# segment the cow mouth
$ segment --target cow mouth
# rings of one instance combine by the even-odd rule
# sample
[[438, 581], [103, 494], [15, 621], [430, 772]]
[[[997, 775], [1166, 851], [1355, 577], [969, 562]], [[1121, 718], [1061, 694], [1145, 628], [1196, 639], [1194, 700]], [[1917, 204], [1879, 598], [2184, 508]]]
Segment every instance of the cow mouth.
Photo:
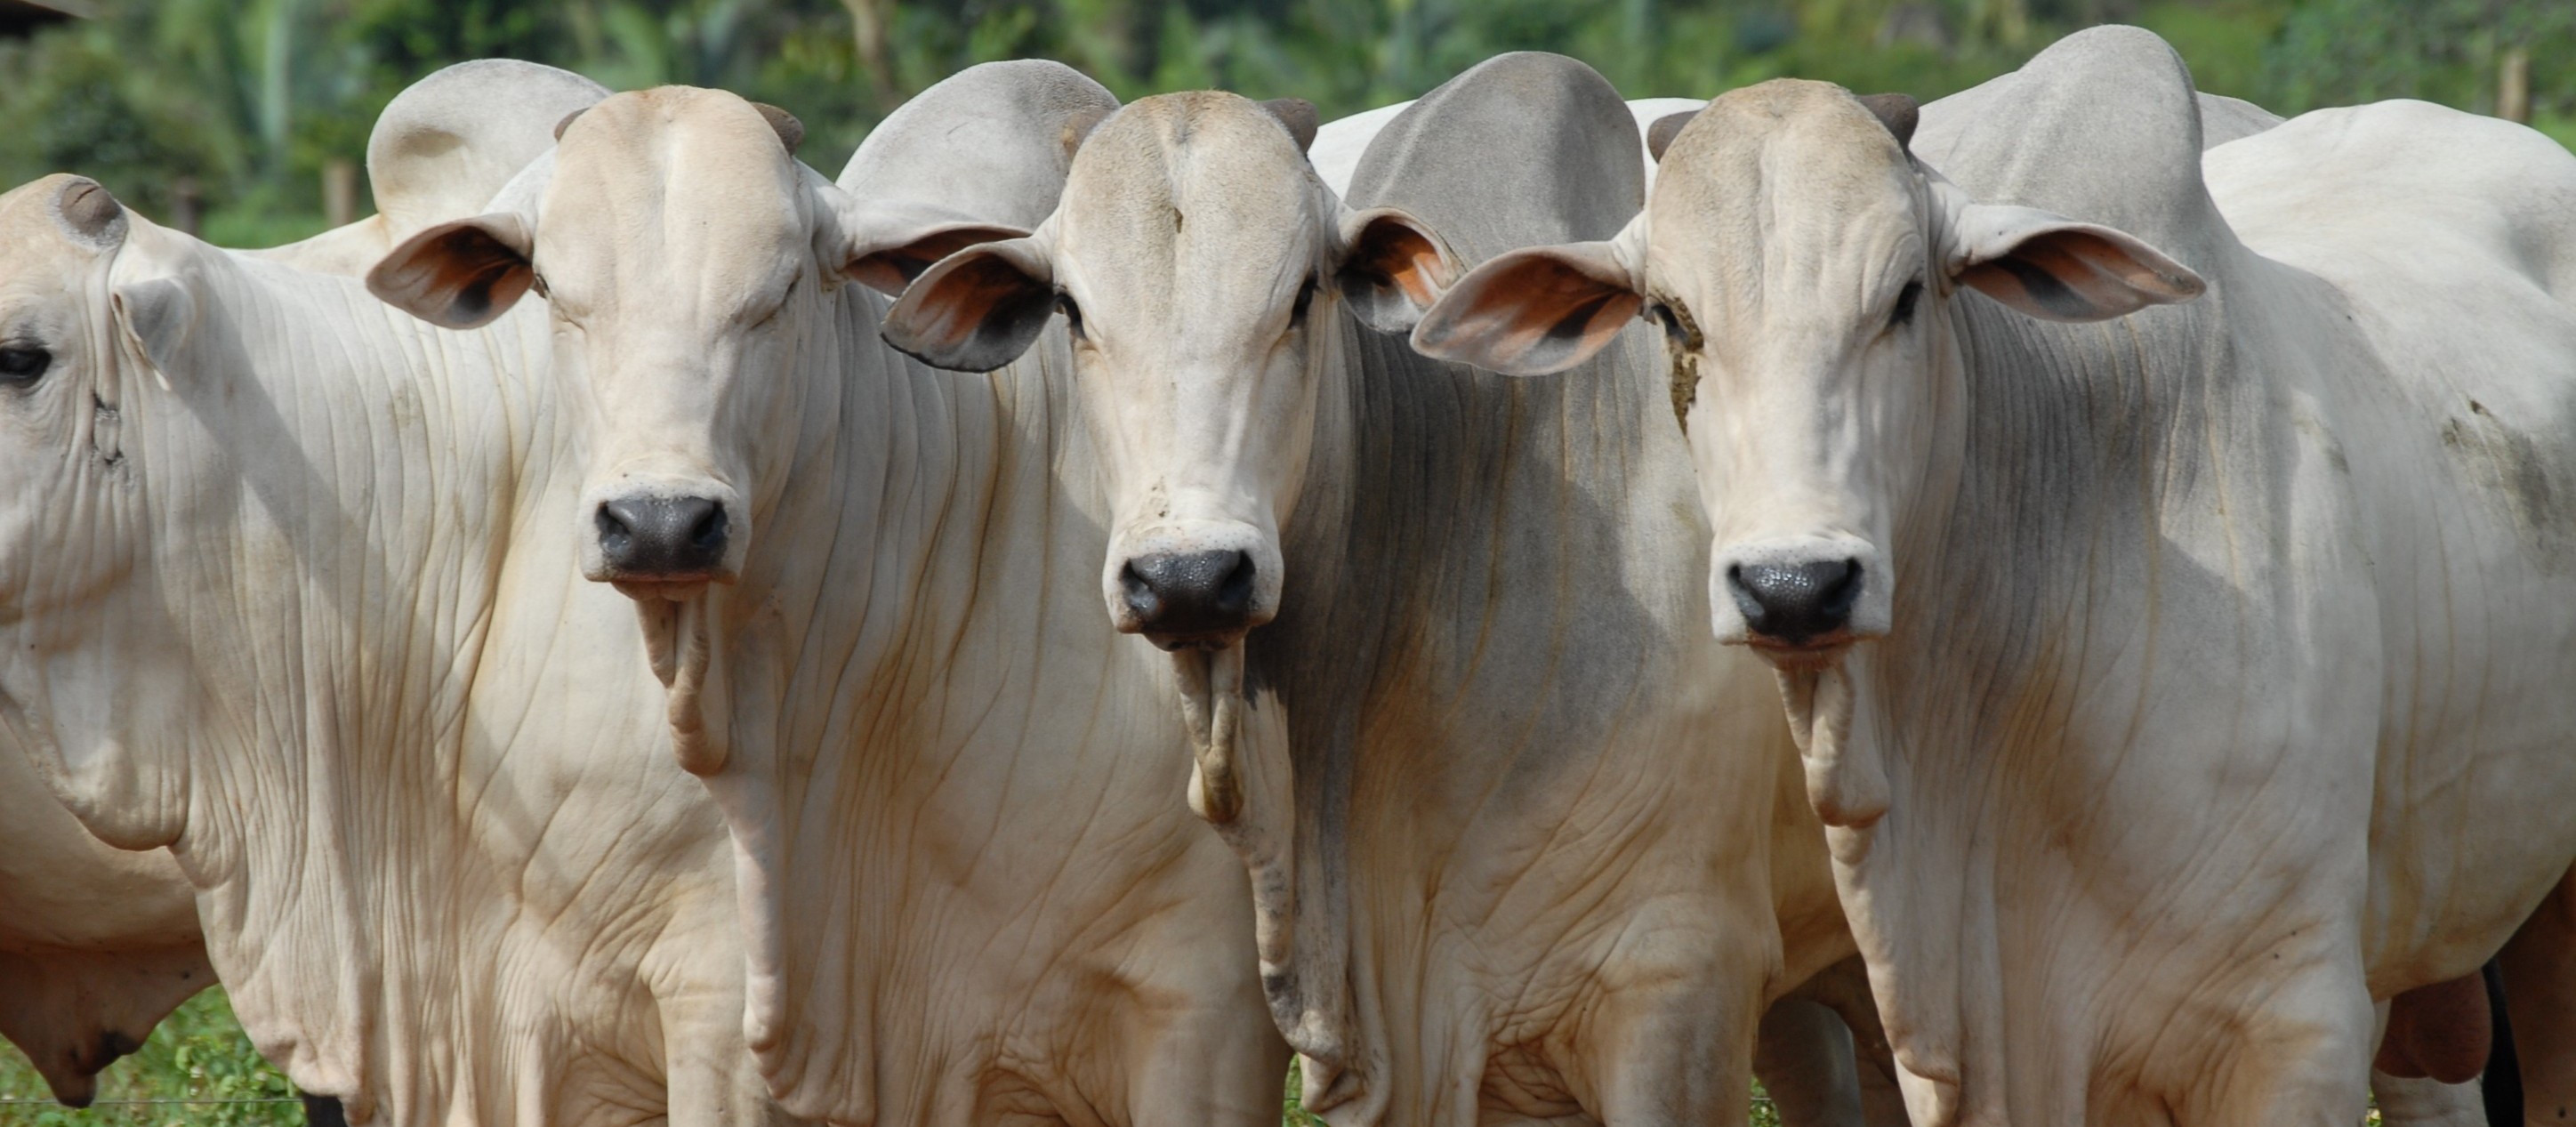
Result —
[[619, 593], [640, 603], [660, 602], [683, 603], [696, 599], [714, 583], [731, 581], [729, 577], [708, 574], [703, 575], [663, 578], [612, 577], [606, 581]]
[[1819, 672], [1837, 665], [1854, 646], [1864, 639], [1847, 630], [1819, 637], [1793, 641], [1764, 635], [1746, 637], [1742, 643], [1776, 668], [1786, 672]]
[[1194, 653], [1212, 656], [1230, 649], [1238, 650], [1249, 629], [1241, 628], [1221, 631], [1169, 632], [1142, 631], [1144, 637], [1160, 649], [1179, 655]]
[[1193, 752], [1193, 770], [1189, 793], [1190, 808], [1205, 821], [1220, 826], [1233, 822], [1241, 812], [1243, 796], [1237, 769], [1236, 744], [1245, 705], [1243, 689], [1244, 648], [1238, 645], [1173, 649], [1172, 662], [1181, 693], [1183, 718]]

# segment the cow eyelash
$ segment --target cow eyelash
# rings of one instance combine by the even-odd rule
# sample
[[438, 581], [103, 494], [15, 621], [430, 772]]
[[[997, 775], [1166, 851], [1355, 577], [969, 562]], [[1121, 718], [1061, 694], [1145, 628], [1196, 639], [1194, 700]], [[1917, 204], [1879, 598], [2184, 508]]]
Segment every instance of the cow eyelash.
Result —
[[1304, 322], [1312, 302], [1319, 288], [1319, 279], [1311, 273], [1303, 282], [1292, 306], [1290, 321], [1291, 328], [1301, 326]]
[[21, 388], [31, 386], [47, 372], [52, 362], [52, 354], [40, 345], [15, 342], [0, 346], [0, 384]]
[[1891, 313], [1889, 321], [1889, 328], [1902, 327], [1911, 323], [1916, 307], [1924, 288], [1919, 279], [1907, 283], [1898, 296]]
[[1066, 318], [1069, 332], [1077, 339], [1087, 339], [1084, 329], [1084, 322], [1078, 305], [1068, 293], [1059, 291], [1056, 297], [1056, 307]]
[[1661, 302], [1651, 302], [1648, 306], [1651, 316], [1663, 329], [1669, 345], [1687, 350], [1697, 349], [1699, 343], [1697, 335], [1668, 304]]

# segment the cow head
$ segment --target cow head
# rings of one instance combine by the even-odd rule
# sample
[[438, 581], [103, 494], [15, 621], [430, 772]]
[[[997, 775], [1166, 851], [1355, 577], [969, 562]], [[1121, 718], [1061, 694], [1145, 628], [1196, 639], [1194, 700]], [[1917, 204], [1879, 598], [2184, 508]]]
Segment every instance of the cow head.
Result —
[[1141, 99], [1104, 121], [1077, 153], [1058, 210], [1029, 238], [967, 249], [925, 272], [888, 316], [884, 334], [895, 346], [938, 366], [985, 371], [1017, 358], [1055, 310], [1066, 316], [1085, 410], [1096, 429], [1112, 499], [1112, 535], [1102, 578], [1111, 622], [1168, 650], [1226, 650], [1277, 613], [1284, 578], [1279, 531], [1294, 509], [1310, 451], [1322, 368], [1337, 361], [1339, 306], [1389, 331], [1406, 329], [1450, 275], [1450, 256], [1424, 227], [1396, 210], [1348, 210], [1314, 174], [1302, 150], [1313, 134], [1312, 110], [1302, 103], [1264, 104], [1213, 91]]
[[895, 288], [921, 265], [971, 241], [1022, 234], [917, 209], [871, 210], [794, 159], [802, 126], [783, 112], [716, 91], [674, 87], [613, 96], [565, 121], [540, 189], [503, 192], [523, 207], [429, 228], [393, 250], [368, 277], [377, 295], [434, 323], [461, 328], [484, 324], [530, 291], [549, 299], [560, 370], [575, 375], [588, 410], [589, 466], [576, 528], [583, 574], [642, 600], [684, 601], [739, 576], [761, 512], [784, 485], [802, 390], [787, 375], [812, 349], [811, 330], [828, 325], [823, 294], [850, 279]]
[[1630, 316], [1648, 315], [1667, 331], [1674, 412], [1687, 433], [1714, 537], [1710, 598], [1718, 638], [1752, 647], [1783, 670], [1830, 666], [1853, 644], [1887, 634], [1893, 621], [1897, 530], [1957, 438], [1962, 372], [1953, 300], [1964, 285], [2023, 315], [2058, 321], [2097, 321], [2198, 295], [2200, 278], [2129, 234], [2024, 208], [1980, 204], [1909, 158], [1914, 103], [1900, 97], [1860, 99], [1825, 83], [1778, 80], [1726, 94], [1678, 129], [1659, 128], [1661, 169], [1647, 209], [1611, 242], [1530, 249], [1500, 256], [1469, 274], [1425, 316], [1413, 339], [1424, 353], [1519, 375], [1562, 371], [1598, 351]]
[[[57, 174], [0, 195], [0, 236], [11, 249], [0, 269], [0, 472], [10, 481], [0, 501], [0, 729], [52, 754], [30, 756], [42, 768], [69, 771], [54, 782], [95, 834], [125, 848], [166, 845], [181, 825], [170, 773], [147, 768], [202, 703], [183, 637], [163, 603], [174, 596], [134, 577], [152, 551], [144, 505], [180, 510], [223, 503], [216, 490], [183, 484], [224, 477], [213, 467], [224, 457], [190, 432], [147, 448], [129, 417], [168, 402], [167, 389], [202, 393], [213, 381], [192, 360], [204, 334], [191, 332], [202, 300], [192, 279], [199, 245], [130, 215], [104, 187], [88, 179]], [[173, 486], [146, 491], [140, 465], [150, 459]]]

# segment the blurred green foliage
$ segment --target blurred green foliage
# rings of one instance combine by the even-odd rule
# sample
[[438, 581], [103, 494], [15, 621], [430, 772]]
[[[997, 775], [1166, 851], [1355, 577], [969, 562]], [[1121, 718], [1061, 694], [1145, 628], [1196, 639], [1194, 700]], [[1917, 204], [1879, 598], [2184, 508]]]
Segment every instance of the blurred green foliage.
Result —
[[1936, 98], [2011, 68], [2062, 33], [2100, 21], [2138, 22], [2181, 48], [2205, 89], [2253, 99], [2282, 112], [2388, 97], [2419, 97], [2491, 112], [2503, 53], [2526, 50], [2536, 123], [2576, 141], [2576, 13], [2570, 0], [84, 0], [98, 18], [0, 47], [0, 104], [19, 141], [0, 148], [0, 183], [67, 169], [95, 176], [147, 211], [169, 215], [183, 178], [197, 187], [208, 237], [241, 246], [277, 242], [320, 229], [322, 164], [362, 158], [365, 134], [384, 103], [407, 83], [449, 61], [502, 54], [565, 66], [621, 89], [668, 83], [723, 86], [794, 110], [809, 126], [809, 160], [833, 171], [877, 119], [912, 93], [975, 61], [1026, 56], [1056, 57], [1087, 71], [1122, 96], [1217, 85], [1258, 97], [1305, 96], [1331, 116], [1411, 97], [1499, 50], [1556, 49], [1589, 60], [1632, 96], [1703, 95], [1786, 73]]
[[[293, 1084], [258, 1056], [235, 1019], [223, 990], [216, 986], [200, 993], [162, 1022], [139, 1051], [115, 1063], [101, 1075], [96, 1110], [74, 1110], [47, 1102], [0, 1102], [0, 1127], [290, 1127], [306, 1122]], [[0, 1101], [45, 1101], [48, 1090], [22, 1053], [0, 1041]], [[230, 1102], [131, 1104], [136, 1100], [186, 1100]]]

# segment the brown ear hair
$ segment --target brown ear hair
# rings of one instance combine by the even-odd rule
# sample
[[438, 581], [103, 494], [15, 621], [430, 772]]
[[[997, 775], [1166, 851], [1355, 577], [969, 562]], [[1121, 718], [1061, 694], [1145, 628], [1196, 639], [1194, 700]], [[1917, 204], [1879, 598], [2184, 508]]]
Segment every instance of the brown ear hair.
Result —
[[983, 372], [1003, 367], [1019, 357], [1034, 343], [1053, 314], [1056, 302], [1051, 267], [1028, 239], [979, 244], [941, 260], [906, 289], [882, 321], [881, 335], [891, 346], [933, 366], [952, 370]]
[[1425, 356], [1462, 362], [1507, 375], [1544, 375], [1564, 371], [1592, 357], [1611, 342], [1644, 307], [1611, 243], [1596, 242], [1524, 249], [1497, 256], [1469, 272], [1431, 308], [1411, 335], [1414, 348]]
[[1959, 282], [2022, 313], [2045, 320], [2075, 323], [2108, 320], [2151, 306], [2192, 300], [2207, 287], [2201, 276], [2137, 238], [2109, 227], [2069, 220], [2033, 209], [2000, 205], [1974, 205], [1963, 211], [1953, 230], [1957, 245], [1949, 267]]
[[380, 260], [365, 277], [370, 293], [433, 324], [456, 329], [479, 328], [507, 312], [535, 283], [531, 259], [533, 239], [524, 221], [513, 213], [498, 213], [433, 226], [412, 236]]
[[1319, 127], [1318, 112], [1312, 103], [1300, 98], [1278, 98], [1258, 103], [1285, 126], [1302, 152], [1311, 149]]
[[1346, 303], [1363, 322], [1383, 332], [1408, 332], [1458, 274], [1457, 260], [1442, 240], [1412, 216], [1394, 208], [1374, 208], [1347, 215], [1343, 222], [1343, 253], [1334, 280]]

